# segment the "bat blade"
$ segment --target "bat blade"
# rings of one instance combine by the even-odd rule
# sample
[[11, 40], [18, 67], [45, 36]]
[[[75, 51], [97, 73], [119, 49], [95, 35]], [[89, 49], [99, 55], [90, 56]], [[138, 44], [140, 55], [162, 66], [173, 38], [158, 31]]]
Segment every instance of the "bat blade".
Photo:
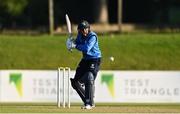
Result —
[[[71, 23], [69, 18], [67, 14], [65, 16], [67, 27], [67, 28], [69, 35], [69, 39], [72, 40], [72, 34]], [[71, 52], [72, 52], [72, 49], [68, 50]]]
[[69, 35], [71, 36], [72, 32], [71, 27], [71, 23], [69, 18], [67, 14], [65, 15], [67, 27]]

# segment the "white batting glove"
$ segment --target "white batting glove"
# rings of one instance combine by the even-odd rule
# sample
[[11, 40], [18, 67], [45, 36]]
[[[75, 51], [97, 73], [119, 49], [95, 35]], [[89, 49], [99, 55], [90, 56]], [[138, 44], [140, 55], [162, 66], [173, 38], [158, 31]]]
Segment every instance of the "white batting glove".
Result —
[[71, 43], [71, 48], [75, 48], [76, 46], [76, 45], [73, 40]]
[[71, 50], [76, 47], [76, 43], [75, 45], [74, 40], [73, 38], [68, 38], [66, 42], [66, 46], [69, 51], [73, 51]]

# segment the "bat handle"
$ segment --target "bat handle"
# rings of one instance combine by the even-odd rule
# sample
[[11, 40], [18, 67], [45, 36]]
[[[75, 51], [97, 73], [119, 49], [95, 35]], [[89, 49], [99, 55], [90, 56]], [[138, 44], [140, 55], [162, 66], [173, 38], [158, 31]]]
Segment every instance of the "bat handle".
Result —
[[[72, 33], [69, 33], [69, 39], [72, 41], [73, 40]], [[69, 50], [72, 54], [72, 49], [70, 49]]]
[[72, 38], [72, 33], [69, 33], [69, 37]]

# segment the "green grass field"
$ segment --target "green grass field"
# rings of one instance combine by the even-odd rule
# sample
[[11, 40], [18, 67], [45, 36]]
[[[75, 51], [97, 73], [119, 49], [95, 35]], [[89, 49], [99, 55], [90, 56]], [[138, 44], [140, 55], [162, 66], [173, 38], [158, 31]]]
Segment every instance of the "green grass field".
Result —
[[[180, 70], [180, 34], [176, 33], [177, 34], [156, 34], [139, 33], [135, 34], [130, 34], [112, 35], [114, 34], [107, 35], [103, 35], [99, 36], [99, 41], [103, 56], [101, 68], [103, 70]], [[81, 57], [81, 53], [75, 50], [71, 53], [66, 50], [65, 44], [66, 40], [66, 36], [49, 36], [45, 35], [39, 36], [10, 36], [0, 35], [0, 69], [55, 69], [60, 66], [68, 66], [75, 69]], [[66, 108], [57, 108], [56, 104], [46, 104], [20, 103], [0, 103], [0, 113], [180, 113], [180, 104], [97, 104], [93, 110], [83, 110], [80, 108], [81, 106], [76, 104], [72, 105], [70, 109]], [[114, 57], [116, 61], [112, 62], [109, 59], [110, 55]]]
[[[180, 34], [176, 33], [176, 34], [167, 33], [163, 34], [156, 34], [140, 33], [135, 34], [130, 34], [112, 35], [114, 34], [106, 35], [100, 35], [99, 38], [100, 45], [102, 52], [103, 57], [102, 62], [101, 69], [104, 70], [180, 70]], [[59, 66], [68, 66], [75, 69], [81, 57], [81, 53], [76, 50], [75, 49], [72, 53], [68, 52], [65, 46], [66, 36], [49, 36], [45, 35], [37, 36], [10, 36], [0, 35], [0, 61], [1, 59], [0, 69], [55, 69]], [[110, 56], [113, 56], [115, 59], [114, 63], [109, 60]]]
[[81, 109], [81, 106], [76, 104], [76, 105], [71, 106], [71, 108], [59, 108], [54, 104], [41, 104], [23, 103], [13, 103], [9, 104], [5, 103], [1, 103], [3, 104], [0, 104], [1, 108], [0, 112], [3, 113], [180, 113], [180, 104], [171, 104], [173, 105], [167, 104], [97, 104], [95, 108], [91, 110], [87, 110]]

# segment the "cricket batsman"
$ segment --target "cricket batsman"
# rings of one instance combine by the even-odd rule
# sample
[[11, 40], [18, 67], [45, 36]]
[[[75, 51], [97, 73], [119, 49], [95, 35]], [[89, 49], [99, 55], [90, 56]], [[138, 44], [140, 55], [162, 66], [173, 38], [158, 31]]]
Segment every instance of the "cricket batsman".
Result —
[[95, 32], [91, 31], [90, 26], [90, 25], [86, 20], [82, 20], [78, 25], [77, 29], [78, 31], [78, 33], [76, 39], [72, 40], [72, 38], [68, 38], [66, 45], [68, 49], [69, 50], [76, 49], [82, 52], [82, 58], [78, 65], [76, 69], [76, 72], [74, 78], [71, 78], [71, 84], [72, 86], [76, 91], [78, 93], [84, 104], [82, 108], [83, 109], [93, 109], [91, 108], [95, 107], [94, 100], [95, 82], [96, 77], [99, 70], [100, 65], [101, 61], [101, 52], [98, 43], [98, 37]]

